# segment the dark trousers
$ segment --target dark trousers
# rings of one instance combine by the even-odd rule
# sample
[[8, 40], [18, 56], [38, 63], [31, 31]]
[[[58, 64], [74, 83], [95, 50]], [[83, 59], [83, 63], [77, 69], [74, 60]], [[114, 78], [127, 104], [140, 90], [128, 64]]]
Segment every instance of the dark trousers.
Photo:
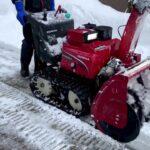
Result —
[[[21, 55], [20, 62], [21, 60], [21, 69], [23, 70], [27, 70], [25, 71], [29, 70], [29, 65], [31, 61], [34, 49], [35, 49], [34, 44], [32, 33], [31, 26], [29, 23], [27, 24], [23, 27], [23, 31], [24, 39], [22, 42]], [[39, 68], [38, 58], [35, 51], [34, 54], [34, 61], [35, 65], [34, 72], [35, 72], [39, 70]]]
[[21, 60], [20, 58], [21, 64], [21, 69], [24, 70], [28, 70], [29, 68], [29, 64], [30, 64], [33, 53], [34, 46], [32, 45], [34, 45], [33, 42], [32, 33], [31, 26], [30, 24], [26, 24], [23, 28], [24, 41], [23, 39], [22, 43], [21, 54]]
[[27, 24], [23, 27], [23, 31], [24, 39], [22, 42], [21, 55], [21, 60], [20, 58], [21, 64], [21, 69], [24, 70], [28, 71], [29, 69], [29, 64], [30, 64], [33, 53], [34, 50], [34, 61], [35, 65], [34, 72], [40, 71], [39, 70], [44, 68], [47, 65], [44, 63], [42, 63], [38, 57], [38, 55], [35, 49], [32, 33], [31, 26], [29, 23]]

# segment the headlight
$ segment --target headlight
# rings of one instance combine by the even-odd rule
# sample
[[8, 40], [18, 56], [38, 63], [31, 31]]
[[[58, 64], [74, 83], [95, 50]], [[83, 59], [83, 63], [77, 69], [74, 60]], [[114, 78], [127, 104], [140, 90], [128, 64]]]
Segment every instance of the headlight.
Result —
[[98, 35], [98, 33], [93, 33], [88, 35], [87, 36], [87, 41], [89, 41], [97, 39]]
[[86, 32], [84, 35], [84, 41], [86, 42], [90, 42], [90, 41], [98, 39], [98, 32], [94, 31], [89, 31], [91, 32]]

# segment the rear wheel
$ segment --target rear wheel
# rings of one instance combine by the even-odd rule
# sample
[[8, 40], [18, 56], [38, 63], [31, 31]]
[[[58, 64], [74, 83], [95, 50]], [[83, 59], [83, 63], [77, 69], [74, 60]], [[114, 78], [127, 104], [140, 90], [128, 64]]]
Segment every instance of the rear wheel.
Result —
[[71, 82], [67, 84], [68, 86], [63, 89], [62, 90], [62, 91], [66, 91], [67, 95], [66, 94], [66, 99], [68, 102], [68, 104], [72, 110], [78, 114], [78, 116], [86, 115], [89, 114], [90, 110], [90, 106], [89, 101], [90, 97], [89, 86], [84, 84], [83, 82], [82, 85], [79, 81], [79, 83], [72, 81], [74, 82]]
[[69, 103], [73, 109], [78, 111], [82, 111], [82, 104], [80, 99], [77, 94], [72, 91], [71, 89], [68, 94], [68, 99]]
[[43, 99], [45, 101], [49, 100], [51, 95], [51, 94], [55, 93], [53, 88], [52, 87], [51, 82], [44, 77], [44, 76], [37, 74], [35, 74], [31, 79], [30, 86], [32, 91], [35, 96], [36, 97], [40, 99]]
[[43, 78], [39, 77], [38, 76], [36, 83], [37, 81], [37, 85], [35, 86], [41, 93], [42, 94], [46, 96], [48, 96], [52, 94], [53, 93], [53, 89], [51, 84], [50, 81], [47, 80]]

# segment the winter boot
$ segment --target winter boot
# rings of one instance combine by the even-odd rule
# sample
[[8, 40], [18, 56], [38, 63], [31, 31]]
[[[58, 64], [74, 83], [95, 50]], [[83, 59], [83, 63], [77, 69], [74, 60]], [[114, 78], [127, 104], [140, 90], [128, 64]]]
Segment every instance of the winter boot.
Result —
[[28, 77], [29, 77], [29, 70], [25, 70], [21, 69], [20, 73], [22, 77], [25, 77], [23, 78]]

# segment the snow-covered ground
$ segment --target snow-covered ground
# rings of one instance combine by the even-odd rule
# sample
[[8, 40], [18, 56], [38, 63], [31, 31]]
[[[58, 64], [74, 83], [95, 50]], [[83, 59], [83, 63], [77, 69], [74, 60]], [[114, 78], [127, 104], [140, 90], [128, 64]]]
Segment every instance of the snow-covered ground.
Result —
[[[0, 22], [1, 20], [0, 27], [0, 81], [1, 81], [22, 91], [30, 95], [32, 95], [29, 89], [28, 80], [21, 78], [19, 73], [20, 67], [20, 61], [19, 63], [20, 55], [20, 49], [21, 41], [23, 37], [22, 34], [22, 30], [21, 26], [15, 17], [16, 13], [15, 9], [10, 0], [0, 0]], [[113, 9], [98, 2], [98, 0], [56, 0], [56, 5], [60, 4], [72, 14], [72, 16], [75, 20], [75, 27], [80, 26], [85, 23], [90, 22], [94, 23], [98, 25], [108, 25], [113, 27], [113, 37], [119, 37], [117, 30], [118, 26], [126, 24], [129, 15], [117, 11]], [[149, 34], [150, 36], [150, 16], [148, 16], [137, 47], [136, 51], [142, 53], [144, 58], [150, 55], [149, 49], [150, 47]], [[129, 143], [129, 147], [134, 149], [141, 150], [144, 148], [146, 150], [150, 149], [150, 145], [148, 142], [150, 138], [150, 133], [147, 131], [150, 130], [150, 124], [145, 124], [139, 137], [135, 142]], [[4, 143], [6, 143], [4, 138], [4, 132], [1, 132], [2, 127], [0, 124], [0, 135], [3, 135], [0, 139]], [[22, 144], [21, 138], [17, 145], [16, 149], [22, 149]], [[9, 126], [8, 129], [10, 132], [10, 137], [14, 135], [14, 132], [11, 132], [12, 127]], [[6, 137], [6, 141], [9, 141], [13, 143], [17, 142], [8, 137]], [[31, 142], [28, 146], [33, 146]], [[34, 68], [31, 64], [31, 70]], [[5, 99], [0, 98], [2, 102]], [[2, 142], [0, 142], [0, 150], [1, 146]], [[57, 136], [54, 136], [56, 139], [57, 140]], [[89, 150], [95, 150], [94, 148]], [[64, 121], [66, 118], [64, 116]], [[69, 144], [73, 143], [71, 141]], [[24, 149], [29, 149], [26, 147]], [[150, 95], [147, 96], [150, 98]], [[41, 106], [44, 107], [46, 106]], [[62, 119], [63, 121], [63, 116]], [[7, 148], [10, 149], [12, 148]], [[33, 148], [28, 148], [31, 149]]]

